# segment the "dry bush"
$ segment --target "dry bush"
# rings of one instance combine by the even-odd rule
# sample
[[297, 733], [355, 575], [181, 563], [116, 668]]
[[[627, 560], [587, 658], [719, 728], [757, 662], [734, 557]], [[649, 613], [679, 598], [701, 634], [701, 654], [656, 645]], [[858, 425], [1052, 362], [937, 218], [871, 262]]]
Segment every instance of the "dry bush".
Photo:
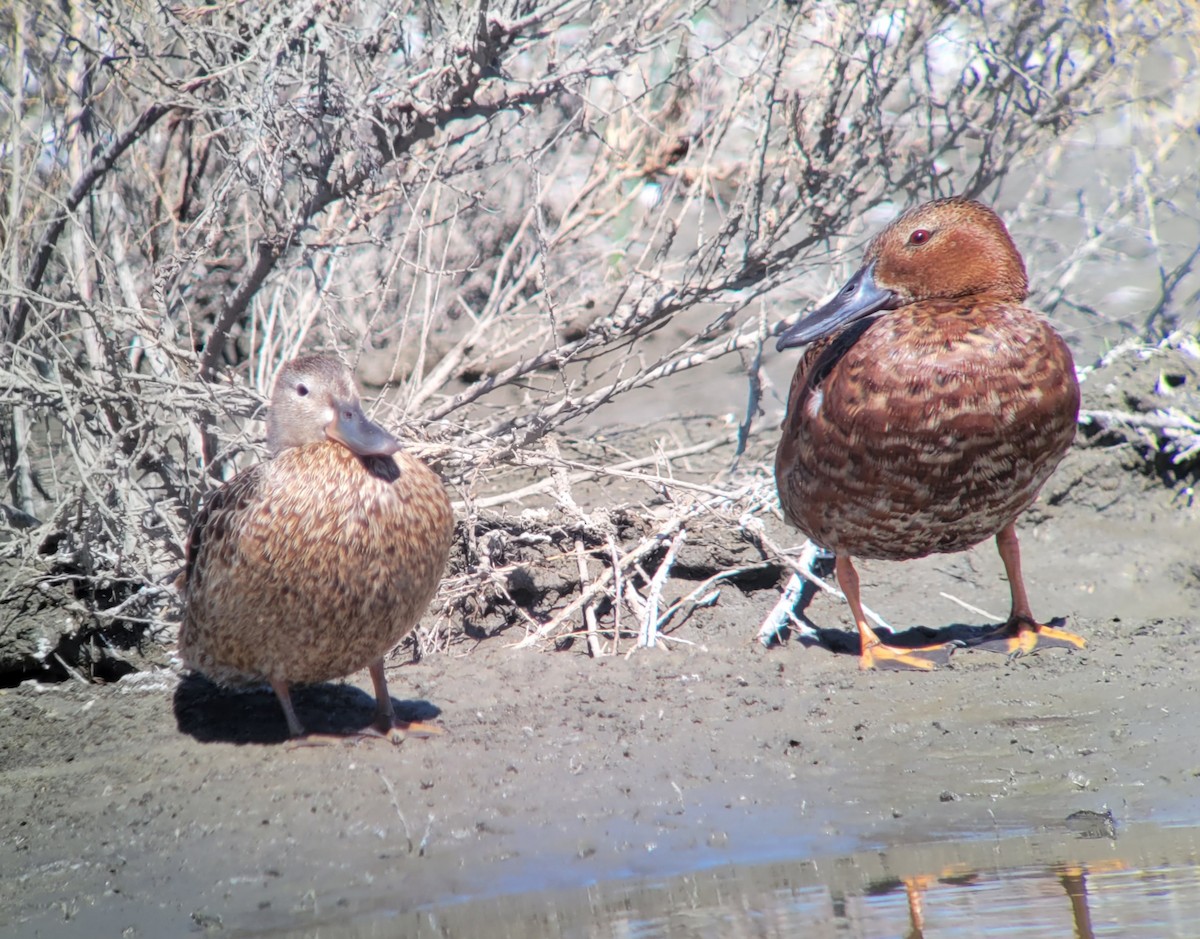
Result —
[[[0, 408], [5, 447], [8, 585], [68, 583], [79, 630], [160, 621], [201, 494], [259, 456], [257, 417], [281, 362], [303, 349], [337, 349], [379, 393], [384, 421], [405, 431], [464, 499], [461, 554], [443, 595], [441, 628], [506, 593], [502, 546], [488, 533], [553, 528], [567, 564], [586, 554], [609, 567], [556, 617], [510, 616], [549, 637], [602, 597], [656, 625], [655, 572], [699, 518], [730, 526], [773, 505], [772, 481], [760, 461], [714, 480], [679, 479], [651, 436], [622, 457], [585, 441], [571, 449], [573, 424], [636, 389], [655, 386], [668, 396], [679, 372], [735, 368], [746, 374], [742, 426], [679, 450], [744, 447], [762, 403], [762, 353], [783, 302], [788, 313], [828, 291], [868, 231], [903, 204], [953, 192], [1009, 202], [1011, 221], [1036, 239], [1038, 290], [1083, 347], [1128, 331], [1159, 339], [1195, 311], [1197, 31], [1190, 9], [1170, 3], [1027, 5], [809, 2], [761, 4], [554, 0], [467, 4], [371, 2], [111, 6], [102, 0], [56, 5], [17, 1], [0, 11], [9, 45], [3, 51]], [[574, 482], [603, 473], [647, 481], [667, 495], [667, 509], [624, 545], [606, 512], [584, 512], [570, 494]], [[1098, 312], [1090, 275], [1132, 254], [1154, 265], [1159, 279], [1122, 314]], [[558, 503], [554, 524], [479, 514], [538, 492]], [[1129, 157], [1109, 179], [1110, 160], [1060, 183], [1068, 168], [1104, 147]]]

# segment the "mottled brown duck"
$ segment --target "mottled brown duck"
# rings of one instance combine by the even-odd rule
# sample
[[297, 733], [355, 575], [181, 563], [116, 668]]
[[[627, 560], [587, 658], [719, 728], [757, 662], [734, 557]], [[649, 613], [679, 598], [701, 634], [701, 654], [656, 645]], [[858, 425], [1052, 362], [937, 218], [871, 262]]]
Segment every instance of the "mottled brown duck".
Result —
[[432, 600], [447, 562], [453, 531], [453, 515], [441, 480], [423, 463], [402, 451], [395, 437], [365, 416], [351, 373], [334, 356], [309, 355], [290, 361], [279, 373], [268, 411], [268, 442], [271, 458], [242, 472], [206, 499], [191, 533], [187, 556], [180, 647], [184, 663], [219, 683], [269, 682], [277, 695], [293, 737], [305, 734], [291, 702], [290, 685], [333, 680], [368, 667], [374, 684], [378, 729], [395, 741], [410, 726], [396, 720], [385, 677], [383, 656], [411, 631]]
[[1044, 626], [1033, 617], [1022, 575], [1015, 521], [1032, 503], [1074, 439], [1080, 395], [1071, 354], [1063, 340], [1040, 315], [1026, 307], [1027, 283], [1024, 263], [1001, 219], [987, 206], [961, 197], [933, 201], [904, 213], [871, 241], [861, 267], [828, 303], [780, 334], [778, 350], [807, 345], [795, 372], [776, 460], [776, 481], [786, 520], [835, 556], [835, 574], [859, 629], [862, 667], [929, 669], [948, 660], [952, 645], [902, 649], [882, 643], [864, 616], [854, 558], [897, 560], [961, 551], [994, 536], [1011, 587], [1011, 612], [1008, 621], [977, 645], [1016, 656], [1040, 647], [1082, 648], [1085, 640], [1061, 629], [1061, 619]]

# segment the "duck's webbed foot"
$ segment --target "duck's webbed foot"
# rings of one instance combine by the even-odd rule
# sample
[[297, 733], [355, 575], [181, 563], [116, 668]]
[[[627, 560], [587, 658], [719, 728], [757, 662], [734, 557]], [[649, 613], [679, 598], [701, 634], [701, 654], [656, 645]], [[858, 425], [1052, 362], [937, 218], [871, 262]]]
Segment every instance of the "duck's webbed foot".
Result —
[[985, 635], [978, 641], [970, 644], [972, 648], [1004, 654], [1011, 658], [1017, 658], [1045, 648], [1084, 649], [1087, 641], [1082, 637], [1062, 629], [1066, 624], [1065, 618], [1056, 617], [1047, 624], [1041, 624], [1029, 617], [1018, 615], [1010, 618], [1008, 622], [992, 632]]
[[389, 720], [381, 719], [374, 724], [358, 732], [358, 736], [364, 739], [370, 739], [376, 737], [382, 738], [395, 745], [401, 744], [408, 737], [426, 738], [443, 734], [444, 730], [437, 725], [416, 721], [403, 721], [393, 717]]
[[904, 671], [908, 670], [927, 671], [949, 664], [952, 653], [958, 647], [957, 643], [948, 643], [923, 647], [909, 648], [886, 645], [872, 632], [873, 642], [863, 635], [863, 646], [860, 658], [860, 669], [865, 670], [871, 669]]
[[384, 742], [394, 745], [402, 744], [409, 736], [424, 738], [444, 733], [443, 729], [436, 725], [419, 722], [409, 722], [398, 720], [393, 720], [386, 725], [379, 721], [360, 729], [339, 733], [328, 732], [304, 733], [293, 736], [287, 743], [287, 749], [338, 745], [347, 746], [363, 742]]
[[405, 721], [397, 718], [387, 686], [383, 659], [381, 658], [371, 664], [369, 668], [375, 691], [377, 706], [375, 724], [360, 732], [360, 736], [366, 738], [373, 736], [383, 737], [393, 744], [400, 744], [410, 735], [421, 738], [425, 738], [443, 733], [442, 729], [435, 725], [417, 721]]

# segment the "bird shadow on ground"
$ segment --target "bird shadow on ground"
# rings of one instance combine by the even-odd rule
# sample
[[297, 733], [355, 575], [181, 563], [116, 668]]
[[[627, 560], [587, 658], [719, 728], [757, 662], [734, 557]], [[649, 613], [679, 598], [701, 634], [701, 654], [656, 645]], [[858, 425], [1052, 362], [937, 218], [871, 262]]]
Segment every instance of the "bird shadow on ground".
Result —
[[[981, 647], [1004, 623], [987, 623], [979, 625], [952, 623], [939, 627], [919, 625], [896, 631], [886, 627], [875, 627], [878, 636], [884, 643], [895, 648], [912, 649], [938, 645], [951, 645], [958, 649]], [[811, 583], [805, 583], [792, 611], [793, 615], [804, 629], [797, 629], [794, 622], [784, 633], [775, 635], [775, 642], [795, 641], [806, 647], [821, 647], [835, 654], [861, 656], [861, 642], [857, 632], [840, 628], [818, 626], [807, 614], [807, 608], [817, 593], [816, 587]], [[827, 578], [833, 574], [833, 558], [817, 557], [813, 571], [818, 577]], [[1065, 620], [1051, 620], [1049, 624], [1061, 628], [1065, 624]]]
[[[915, 626], [894, 632], [884, 628], [877, 628], [878, 637], [888, 645], [896, 648], [911, 649], [943, 644], [951, 644], [961, 649], [967, 649], [980, 644], [1004, 624], [992, 623], [980, 625], [954, 623], [941, 627]], [[812, 632], [800, 633], [793, 629], [790, 640], [807, 647], [821, 647], [835, 654], [859, 656], [861, 652], [861, 644], [857, 632], [834, 627], [819, 627], [808, 620], [807, 624]]]
[[[278, 700], [268, 685], [233, 688], [220, 686], [199, 675], [191, 674], [182, 679], [174, 694], [173, 707], [179, 731], [201, 742], [222, 742], [242, 744], [278, 744], [289, 740], [287, 725]], [[309, 734], [351, 735], [370, 726], [375, 716], [375, 700], [370, 694], [352, 685], [328, 682], [312, 685], [300, 685], [292, 687], [292, 698], [299, 719]], [[426, 700], [393, 700], [397, 718], [406, 721], [428, 721], [440, 715], [440, 709]]]

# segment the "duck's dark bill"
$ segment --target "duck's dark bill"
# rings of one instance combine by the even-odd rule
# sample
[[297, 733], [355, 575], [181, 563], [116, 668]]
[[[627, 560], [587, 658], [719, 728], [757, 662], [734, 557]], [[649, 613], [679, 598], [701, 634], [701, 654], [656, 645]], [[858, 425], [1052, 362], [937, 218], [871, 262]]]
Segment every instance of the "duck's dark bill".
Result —
[[878, 287], [874, 279], [874, 261], [856, 273], [838, 292], [832, 300], [782, 333], [777, 342], [777, 351], [806, 344], [832, 334], [847, 324], [882, 310], [892, 308], [896, 298], [892, 291]]
[[340, 443], [359, 456], [386, 456], [396, 453], [400, 448], [398, 441], [379, 425], [367, 418], [358, 402], [345, 403], [334, 401], [335, 415], [325, 429], [327, 437]]

